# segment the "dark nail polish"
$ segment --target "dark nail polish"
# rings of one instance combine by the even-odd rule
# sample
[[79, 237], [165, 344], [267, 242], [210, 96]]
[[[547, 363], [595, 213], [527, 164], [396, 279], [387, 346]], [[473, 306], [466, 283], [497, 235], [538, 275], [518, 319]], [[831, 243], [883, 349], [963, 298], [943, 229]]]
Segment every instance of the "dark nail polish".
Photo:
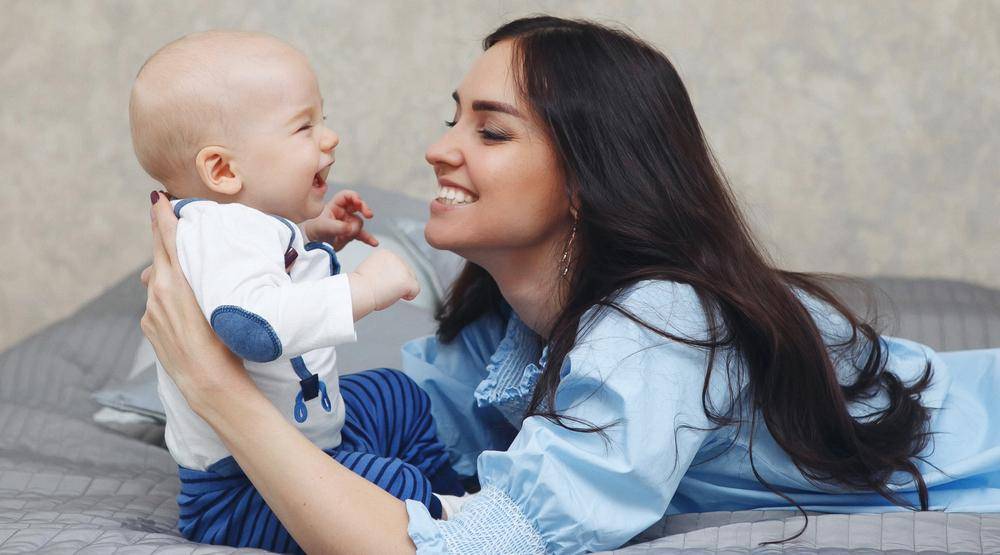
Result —
[[152, 191], [150, 194], [150, 198], [151, 204], [157, 204], [155, 203], [159, 200], [159, 196], [157, 192], [158, 191]]

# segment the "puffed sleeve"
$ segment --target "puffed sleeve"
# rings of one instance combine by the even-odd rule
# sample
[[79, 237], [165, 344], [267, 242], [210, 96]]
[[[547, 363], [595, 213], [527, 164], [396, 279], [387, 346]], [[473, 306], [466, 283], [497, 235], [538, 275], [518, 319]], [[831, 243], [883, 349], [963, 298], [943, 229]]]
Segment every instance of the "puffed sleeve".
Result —
[[[432, 521], [418, 504], [408, 504], [411, 536], [423, 552], [477, 553], [576, 553], [616, 548], [662, 518], [682, 476], [712, 432], [702, 405], [702, 390], [706, 374], [707, 352], [655, 334], [615, 311], [607, 311], [591, 326], [586, 326], [569, 356], [569, 368], [556, 393], [557, 412], [605, 428], [606, 435], [570, 431], [538, 416], [527, 418], [509, 450], [484, 452], [477, 461], [483, 490], [448, 521]], [[620, 302], [634, 315], [673, 334], [704, 339], [704, 316], [691, 288], [664, 282], [653, 282], [635, 289]], [[725, 372], [714, 372], [710, 391], [711, 401], [715, 406], [726, 395]]]
[[441, 344], [433, 335], [407, 342], [402, 349], [403, 371], [417, 382], [431, 398], [431, 411], [441, 440], [448, 449], [451, 465], [461, 477], [469, 477], [476, 474], [476, 461], [480, 453], [487, 449], [502, 449], [507, 447], [514, 436], [515, 430], [495, 408], [478, 406], [474, 399], [474, 392], [487, 373], [486, 366], [504, 336], [508, 318], [505, 314], [487, 314], [465, 327], [453, 341]]

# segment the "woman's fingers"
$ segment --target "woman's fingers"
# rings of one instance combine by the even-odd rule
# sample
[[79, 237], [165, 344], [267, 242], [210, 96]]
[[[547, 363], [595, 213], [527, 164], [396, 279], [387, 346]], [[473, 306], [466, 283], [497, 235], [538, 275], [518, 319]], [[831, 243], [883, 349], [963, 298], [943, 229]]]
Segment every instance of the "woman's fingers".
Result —
[[157, 193], [159, 200], [153, 204], [154, 224], [157, 229], [158, 233], [154, 232], [154, 238], [158, 238], [159, 242], [171, 265], [177, 265], [176, 234], [177, 218], [174, 214], [172, 206], [165, 196]]
[[148, 287], [150, 279], [152, 272], [152, 266], [148, 266], [141, 272], [140, 276], [140, 280], [142, 284], [146, 287]]
[[[151, 226], [152, 230], [152, 249], [153, 261], [150, 269], [147, 273], [147, 279], [152, 280], [158, 270], [163, 271], [170, 265], [169, 258], [163, 244], [159, 228], [154, 221]], [[147, 287], [150, 285], [147, 282]]]

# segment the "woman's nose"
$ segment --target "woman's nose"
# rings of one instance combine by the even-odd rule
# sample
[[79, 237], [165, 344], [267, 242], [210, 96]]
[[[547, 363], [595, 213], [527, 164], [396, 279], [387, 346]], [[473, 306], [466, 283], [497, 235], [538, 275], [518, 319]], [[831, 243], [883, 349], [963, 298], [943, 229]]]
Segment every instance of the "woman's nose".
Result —
[[428, 147], [425, 154], [425, 158], [428, 163], [433, 166], [444, 165], [455, 167], [462, 165], [463, 157], [461, 150], [454, 142], [450, 136], [450, 130], [437, 141]]

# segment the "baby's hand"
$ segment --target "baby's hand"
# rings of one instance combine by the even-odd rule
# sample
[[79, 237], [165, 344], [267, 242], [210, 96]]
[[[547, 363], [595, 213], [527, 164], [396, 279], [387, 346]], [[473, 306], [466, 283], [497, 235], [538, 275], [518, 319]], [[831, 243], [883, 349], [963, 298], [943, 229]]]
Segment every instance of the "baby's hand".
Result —
[[349, 190], [340, 190], [327, 204], [321, 214], [315, 218], [308, 220], [302, 224], [303, 231], [309, 240], [326, 242], [331, 244], [335, 251], [339, 251], [351, 241], [357, 239], [371, 246], [378, 246], [378, 240], [372, 235], [363, 229], [364, 221], [358, 214], [367, 219], [373, 218], [373, 213], [357, 192]]
[[374, 250], [349, 276], [356, 320], [371, 312], [385, 309], [401, 299], [412, 300], [420, 293], [420, 286], [413, 270], [396, 254], [384, 249]]

